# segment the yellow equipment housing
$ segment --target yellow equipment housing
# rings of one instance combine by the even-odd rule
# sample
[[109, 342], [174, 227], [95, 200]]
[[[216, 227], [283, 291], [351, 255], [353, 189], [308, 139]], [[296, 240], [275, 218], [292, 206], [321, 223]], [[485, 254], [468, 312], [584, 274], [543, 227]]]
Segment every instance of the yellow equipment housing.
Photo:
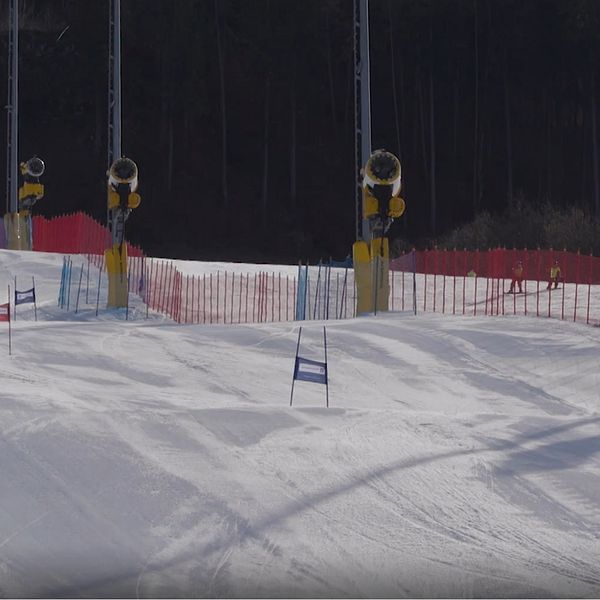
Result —
[[[363, 201], [362, 205], [363, 209], [363, 217], [367, 219], [378, 216], [380, 213], [380, 201], [374, 196], [372, 188], [365, 186], [363, 189]], [[405, 210], [405, 201], [399, 196], [391, 196], [388, 203], [388, 207], [385, 216], [393, 219], [401, 217]]]
[[28, 182], [24, 182], [18, 191], [18, 196], [19, 206], [22, 213], [26, 212], [28, 213], [33, 205], [44, 196], [44, 185], [40, 183]]
[[[121, 204], [121, 199], [119, 193], [113, 188], [109, 184], [108, 191], [108, 209], [112, 210], [120, 208]], [[130, 192], [127, 196], [126, 208], [130, 209], [134, 209], [138, 207], [141, 203], [141, 196], [136, 192]]]

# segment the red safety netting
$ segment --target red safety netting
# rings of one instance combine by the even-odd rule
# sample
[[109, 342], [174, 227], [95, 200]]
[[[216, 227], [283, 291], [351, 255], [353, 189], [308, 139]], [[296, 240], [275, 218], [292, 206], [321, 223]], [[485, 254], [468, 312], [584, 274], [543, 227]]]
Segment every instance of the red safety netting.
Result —
[[[540, 250], [534, 251], [497, 249], [484, 252], [434, 250], [410, 253], [391, 261], [391, 295], [390, 306], [392, 310], [428, 311], [459, 315], [517, 315], [547, 317], [600, 325], [600, 258], [562, 251]], [[557, 260], [562, 272], [556, 284], [549, 285], [550, 269]], [[513, 285], [513, 267], [520, 260], [523, 266], [523, 277], [520, 285], [516, 278]]]
[[470, 276], [500, 278], [511, 278], [513, 266], [520, 260], [523, 265], [523, 278], [527, 280], [540, 281], [549, 281], [550, 269], [557, 259], [561, 270], [561, 280], [568, 283], [600, 284], [600, 258], [572, 252], [551, 250], [522, 250], [498, 248], [486, 251], [446, 250], [429, 250], [412, 252], [390, 261], [390, 269], [396, 271], [414, 271], [421, 274], [456, 276]]
[[[67, 254], [82, 254], [103, 255], [105, 249], [110, 247], [111, 238], [107, 228], [88, 215], [82, 212], [47, 219], [41, 215], [32, 217], [33, 231], [33, 251], [56, 252]], [[144, 256], [142, 249], [127, 242], [128, 256]]]

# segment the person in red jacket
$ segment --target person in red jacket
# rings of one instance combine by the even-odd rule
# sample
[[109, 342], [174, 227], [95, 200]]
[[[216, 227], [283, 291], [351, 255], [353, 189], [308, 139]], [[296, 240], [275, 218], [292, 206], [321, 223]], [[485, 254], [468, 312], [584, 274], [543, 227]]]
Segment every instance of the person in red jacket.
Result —
[[523, 266], [522, 261], [518, 260], [512, 270], [512, 278], [509, 290], [509, 293], [515, 292], [515, 284], [518, 285], [518, 292], [522, 293], [523, 270]]

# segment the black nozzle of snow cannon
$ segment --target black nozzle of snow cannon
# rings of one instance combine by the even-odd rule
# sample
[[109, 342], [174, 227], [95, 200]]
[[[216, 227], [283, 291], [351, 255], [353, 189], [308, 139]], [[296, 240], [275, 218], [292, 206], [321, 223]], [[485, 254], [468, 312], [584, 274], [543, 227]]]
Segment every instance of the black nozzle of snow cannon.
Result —
[[42, 176], [45, 170], [45, 164], [43, 160], [36, 156], [35, 156], [24, 163], [22, 163], [21, 169], [23, 176], [29, 176], [38, 178]]
[[116, 180], [120, 182], [127, 183], [133, 180], [137, 175], [138, 169], [134, 161], [125, 157], [123, 157], [116, 160], [110, 168], [110, 174]]
[[370, 159], [370, 169], [373, 176], [380, 180], [389, 180], [398, 175], [398, 166], [397, 162], [393, 156], [386, 152], [382, 152], [372, 156]]

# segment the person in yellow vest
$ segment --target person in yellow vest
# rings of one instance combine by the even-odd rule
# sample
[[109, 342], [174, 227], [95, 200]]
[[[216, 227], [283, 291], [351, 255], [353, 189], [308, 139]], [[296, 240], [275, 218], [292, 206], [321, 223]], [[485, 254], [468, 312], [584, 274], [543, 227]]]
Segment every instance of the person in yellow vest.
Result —
[[558, 260], [555, 260], [550, 270], [550, 277], [547, 288], [549, 291], [551, 288], [553, 284], [555, 289], [557, 289], [558, 285], [561, 275], [561, 271]]
[[515, 284], [518, 285], [518, 292], [522, 294], [523, 269], [523, 263], [519, 260], [515, 265], [512, 270], [513, 275], [512, 278], [509, 290], [509, 294], [510, 293], [516, 292], [515, 288]]

